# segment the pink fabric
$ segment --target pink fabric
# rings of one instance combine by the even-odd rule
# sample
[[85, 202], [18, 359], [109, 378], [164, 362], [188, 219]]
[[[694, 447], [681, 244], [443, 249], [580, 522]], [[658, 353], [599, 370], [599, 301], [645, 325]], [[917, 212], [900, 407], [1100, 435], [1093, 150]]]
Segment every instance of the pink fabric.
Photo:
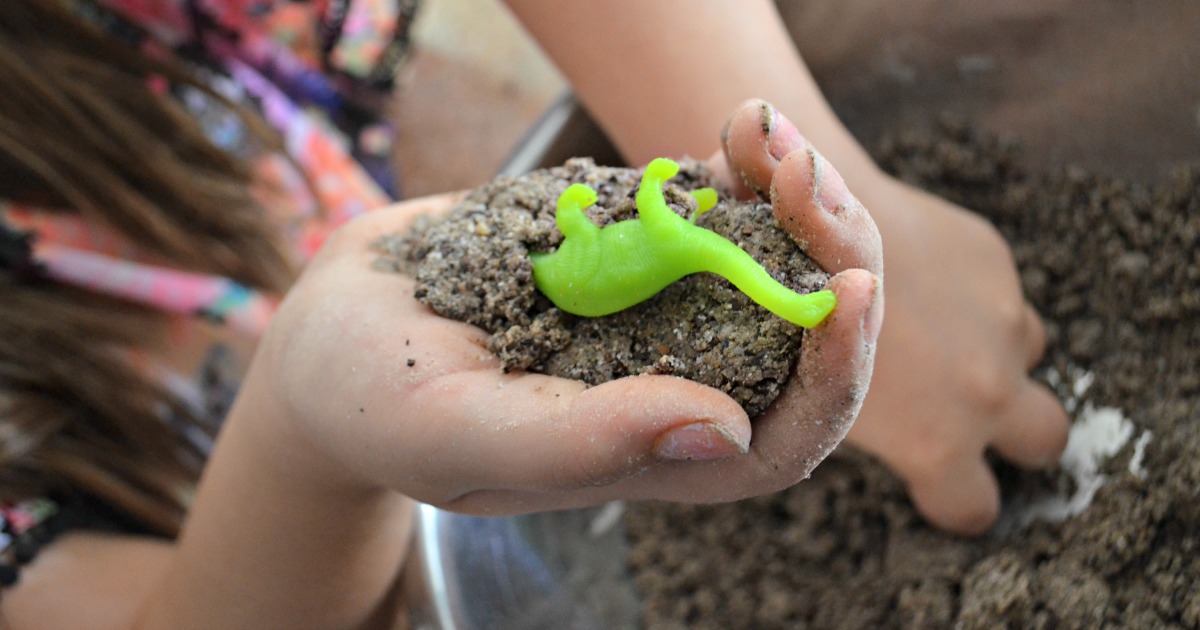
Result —
[[[331, 230], [354, 217], [388, 203], [391, 199], [353, 157], [347, 140], [320, 107], [302, 104], [278, 85], [279, 80], [312, 87], [319, 93], [333, 84], [320, 84], [319, 20], [339, 0], [318, 0], [311, 2], [244, 0], [195, 0], [221, 28], [238, 33], [234, 39], [220, 33], [201, 42], [243, 93], [259, 106], [266, 121], [280, 133], [291, 160], [276, 154], [262, 154], [250, 160], [261, 184], [252, 191], [272, 218], [282, 227], [298, 263], [308, 260], [317, 250]], [[0, 201], [0, 220], [12, 228], [33, 234], [33, 257], [45, 274], [58, 281], [157, 308], [169, 313], [202, 315], [252, 333], [262, 333], [277, 301], [226, 278], [182, 271], [141, 251], [117, 231], [53, 209], [28, 207]], [[341, 33], [330, 56], [349, 72], [369, 73], [395, 35], [400, 0], [350, 0]], [[195, 31], [185, 0], [99, 0], [104, 5], [144, 28], [159, 42], [172, 46], [186, 42]], [[223, 143], [242, 140], [236, 127], [232, 133], [220, 128]], [[170, 85], [154, 90], [168, 98]], [[316, 200], [311, 193], [304, 176], [315, 185]]]

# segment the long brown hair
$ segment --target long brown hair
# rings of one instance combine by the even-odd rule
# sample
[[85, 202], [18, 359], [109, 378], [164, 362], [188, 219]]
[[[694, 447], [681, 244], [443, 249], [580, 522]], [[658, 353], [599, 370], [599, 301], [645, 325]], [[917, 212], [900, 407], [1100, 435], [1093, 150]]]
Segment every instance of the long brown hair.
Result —
[[[179, 269], [223, 275], [270, 292], [284, 291], [294, 274], [280, 239], [249, 192], [253, 179], [244, 163], [209, 141], [197, 123], [172, 98], [156, 95], [148, 86], [151, 76], [204, 91], [237, 111], [264, 146], [278, 148], [278, 141], [263, 122], [198, 82], [175, 61], [149, 56], [103, 33], [55, 0], [2, 0], [0, 6], [0, 197], [73, 212], [119, 231], [144, 250], [163, 257]], [[131, 354], [158, 341], [152, 331], [162, 330], [165, 317], [135, 306], [45, 281], [25, 269], [0, 267], [0, 497], [9, 499], [55, 492], [81, 492], [114, 506], [156, 533], [175, 534], [182, 522], [188, 490], [197, 478], [204, 455], [164, 418], [171, 415], [202, 427], [186, 406], [129, 360]]]

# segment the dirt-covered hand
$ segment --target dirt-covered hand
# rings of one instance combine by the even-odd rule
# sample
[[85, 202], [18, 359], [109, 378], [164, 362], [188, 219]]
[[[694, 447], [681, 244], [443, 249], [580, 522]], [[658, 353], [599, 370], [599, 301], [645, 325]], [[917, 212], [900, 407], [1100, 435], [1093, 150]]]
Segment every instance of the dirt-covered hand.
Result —
[[[657, 375], [630, 377], [595, 386], [545, 375], [503, 372], [485, 345], [484, 331], [437, 315], [413, 298], [413, 281], [404, 275], [373, 270], [371, 243], [380, 236], [405, 230], [417, 213], [445, 210], [453, 201], [445, 197], [405, 203], [358, 220], [335, 233], [289, 294], [266, 335], [247, 384], [271, 402], [259, 407], [286, 411], [269, 423], [276, 438], [305, 444], [309, 467], [340, 480], [342, 488], [390, 488], [422, 501], [457, 511], [498, 514], [592, 505], [608, 500], [650, 498], [685, 501], [723, 501], [758, 495], [798, 482], [840, 441], [857, 411], [870, 371], [879, 289], [873, 273], [861, 270], [844, 271], [829, 283], [840, 299], [835, 314], [809, 333], [811, 344], [802, 362], [811, 366], [809, 396], [786, 395], [773, 412], [752, 426], [741, 407], [721, 392], [681, 378]], [[866, 244], [829, 244], [864, 261], [879, 259], [878, 241]], [[827, 236], [842, 240], [850, 233], [836, 228]], [[857, 220], [874, 229], [864, 213]]]
[[[1023, 300], [1010, 251], [996, 230], [978, 216], [877, 173], [877, 185], [858, 192], [870, 207], [883, 235], [889, 311], [880, 338], [875, 373], [862, 412], [845, 441], [878, 457], [905, 480], [915, 505], [930, 522], [954, 533], [977, 534], [987, 529], [998, 516], [1000, 491], [983, 455], [989, 447], [1019, 466], [1034, 467], [1053, 465], [1064, 446], [1067, 426], [1064, 411], [1050, 392], [1030, 379], [1027, 371], [1040, 359], [1044, 344], [1042, 325], [1035, 312]], [[726, 135], [726, 153], [744, 156], [737, 174], [747, 194], [771, 195], [784, 228], [789, 226], [794, 207], [812, 213], [815, 204], [794, 198], [778, 185], [766, 192], [773, 175], [777, 181], [796, 151], [809, 159], [819, 175], [822, 162], [790, 123], [766, 104], [751, 101], [741, 108], [760, 112], [758, 129], [747, 114], [741, 127], [731, 127]], [[792, 229], [818, 262], [833, 271], [845, 264], [846, 255], [828, 246], [839, 241]], [[823, 206], [841, 214], [839, 203], [853, 208], [841, 179], [832, 175], [823, 183]]]

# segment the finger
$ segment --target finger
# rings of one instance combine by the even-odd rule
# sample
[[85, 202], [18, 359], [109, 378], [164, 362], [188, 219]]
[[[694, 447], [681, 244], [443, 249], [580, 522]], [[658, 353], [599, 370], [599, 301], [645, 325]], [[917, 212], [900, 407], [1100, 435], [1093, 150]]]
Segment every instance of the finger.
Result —
[[771, 186], [771, 199], [777, 221], [819, 266], [832, 274], [852, 268], [861, 268], [883, 276], [883, 262], [881, 238], [877, 228], [864, 206], [850, 193], [839, 173], [814, 149], [810, 147], [804, 150], [792, 152], [783, 158], [775, 172]]
[[1019, 466], [1027, 468], [1046, 468], [1056, 463], [1066, 445], [1069, 423], [1066, 413], [1056, 396], [1046, 388], [1030, 380], [1022, 389], [1010, 410], [1004, 417], [999, 431], [992, 441], [992, 445], [1001, 456]]
[[[559, 491], [609, 485], [636, 474], [659, 462], [691, 459], [710, 460], [745, 453], [750, 441], [750, 421], [737, 403], [719, 391], [682, 378], [664, 376], [627, 377], [586, 389], [578, 382], [532, 374], [502, 376], [496, 369], [447, 374], [426, 386], [411, 407], [415, 417], [440, 418], [440, 435], [430, 435], [429, 449], [441, 449], [440, 461], [448, 477], [430, 476], [429, 481], [454, 495], [493, 489]], [[453, 432], [453, 439], [445, 439], [446, 432]]]
[[722, 133], [722, 149], [724, 165], [718, 165], [715, 173], [727, 172], [735, 195], [742, 199], [758, 198], [768, 201], [771, 180], [775, 170], [782, 158], [792, 152], [809, 146], [792, 123], [767, 102], [757, 99], [752, 99], [744, 102], [736, 108]]
[[1000, 508], [999, 487], [996, 479], [980, 453], [944, 462], [939, 465], [927, 468], [933, 474], [909, 475], [909, 493], [917, 509], [932, 525], [952, 533], [971, 536], [985, 533], [998, 517]]
[[883, 291], [879, 279], [864, 270], [854, 269], [836, 275], [827, 286], [837, 294], [838, 306], [825, 322], [806, 333], [793, 382], [756, 424], [752, 450], [779, 489], [803, 480], [842, 440], [860, 411], [872, 374], [875, 345], [883, 315]]
[[1025, 365], [1026, 369], [1031, 369], [1039, 363], [1044, 355], [1046, 343], [1046, 336], [1045, 327], [1040, 317], [1031, 305], [1026, 304], [1022, 323], [1023, 337], [1026, 341]]

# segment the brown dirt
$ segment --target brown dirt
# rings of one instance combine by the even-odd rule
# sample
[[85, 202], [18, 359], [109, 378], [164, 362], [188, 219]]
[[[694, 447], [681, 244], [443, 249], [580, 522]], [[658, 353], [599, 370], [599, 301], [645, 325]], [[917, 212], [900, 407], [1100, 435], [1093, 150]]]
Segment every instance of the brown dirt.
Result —
[[[755, 417], [776, 398], [787, 381], [800, 350], [802, 330], [767, 312], [718, 276], [698, 273], [675, 283], [655, 297], [623, 312], [600, 318], [575, 317], [557, 310], [534, 286], [529, 251], [551, 251], [563, 238], [554, 225], [554, 203], [570, 183], [583, 182], [597, 189], [599, 200], [588, 213], [600, 225], [634, 217], [633, 196], [641, 173], [634, 169], [598, 167], [588, 160], [571, 160], [565, 166], [538, 171], [516, 179], [500, 178], [473, 192], [447, 215], [418, 222], [409, 233], [387, 237], [378, 243], [381, 267], [405, 272], [417, 278], [417, 297], [441, 315], [476, 325], [490, 333], [489, 346], [507, 369], [528, 369], [596, 384], [634, 374], [655, 373], [685, 377], [725, 391]], [[726, 199], [701, 217], [697, 223], [729, 238], [753, 256], [781, 283], [803, 293], [821, 288], [828, 279], [775, 223], [768, 204], [740, 203]], [[690, 216], [696, 205], [686, 191], [713, 184], [701, 163], [684, 160], [681, 173], [666, 188], [667, 203], [681, 216]]]
[[1019, 472], [996, 461], [1006, 503], [1001, 525], [985, 539], [958, 539], [930, 529], [916, 514], [900, 482], [879, 464], [853, 452], [836, 452], [804, 483], [782, 493], [721, 506], [632, 505], [625, 522], [632, 544], [630, 563], [644, 603], [644, 622], [648, 628], [1200, 628], [1200, 369], [1200, 165], [1180, 168], [1171, 182], [1150, 189], [1072, 169], [1038, 178], [1020, 172], [1016, 149], [973, 134], [965, 125], [946, 123], [937, 133], [892, 136], [876, 155], [892, 173], [987, 215], [1012, 243], [1027, 295], [1048, 320], [1049, 348], [1037, 375], [1053, 385], [1081, 422], [1098, 408], [1114, 408], [1129, 419], [1130, 439], [1099, 467], [1107, 479], [1086, 511], [1065, 520], [1023, 522], [1021, 514], [1038, 496], [1075, 493], [1074, 479], [1064, 471], [1039, 475]]

